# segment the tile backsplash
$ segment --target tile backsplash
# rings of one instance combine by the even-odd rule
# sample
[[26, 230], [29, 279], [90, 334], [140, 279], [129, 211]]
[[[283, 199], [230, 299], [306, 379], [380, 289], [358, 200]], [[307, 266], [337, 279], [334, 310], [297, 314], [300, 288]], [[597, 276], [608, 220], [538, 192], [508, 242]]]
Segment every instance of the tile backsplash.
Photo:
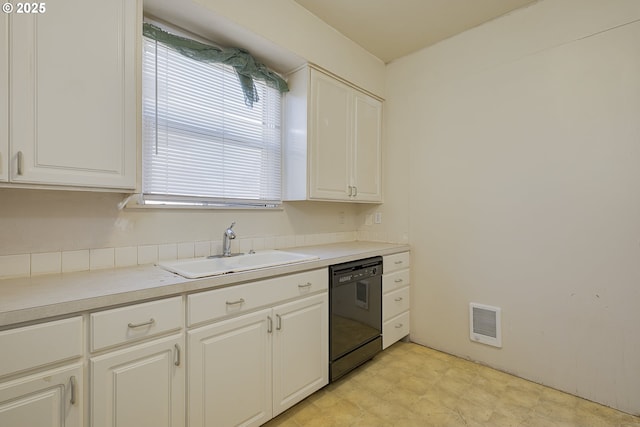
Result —
[[[222, 253], [222, 240], [209, 241], [182, 242], [152, 245], [145, 245], [109, 248], [93, 248], [69, 251], [22, 254], [0, 256], [0, 279], [7, 278], [23, 277], [126, 267], [155, 263], [159, 261], [207, 256]], [[232, 241], [232, 252], [247, 252], [251, 250], [277, 249], [291, 247], [354, 241], [358, 239], [358, 232], [344, 232], [301, 235], [275, 236], [252, 238], [240, 238]]]

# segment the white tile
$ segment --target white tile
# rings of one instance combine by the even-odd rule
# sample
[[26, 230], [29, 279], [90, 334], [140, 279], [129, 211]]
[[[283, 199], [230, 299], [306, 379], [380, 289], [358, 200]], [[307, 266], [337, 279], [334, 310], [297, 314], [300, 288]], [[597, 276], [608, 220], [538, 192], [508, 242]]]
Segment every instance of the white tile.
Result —
[[305, 235], [296, 235], [295, 238], [295, 242], [293, 246], [305, 246]]
[[158, 262], [158, 245], [143, 245], [138, 247], [138, 265], [152, 264]]
[[276, 238], [272, 236], [268, 237], [265, 237], [264, 240], [264, 245], [263, 249], [268, 250], [277, 248], [276, 247]]
[[122, 267], [133, 266], [138, 265], [138, 248], [135, 246], [128, 247], [121, 247], [115, 248], [115, 267]]
[[369, 241], [371, 240], [370, 233], [369, 231], [361, 230], [359, 230], [357, 236], [357, 240], [360, 241]]
[[211, 245], [209, 241], [203, 241], [199, 242], [195, 242], [194, 245], [194, 256], [197, 257], [206, 257], [210, 255], [211, 255]]
[[354, 232], [339, 232], [341, 233], [337, 233], [337, 242], [348, 242], [353, 241], [355, 240], [354, 236]]
[[165, 260], [177, 260], [177, 244], [173, 243], [168, 244], [164, 244], [158, 245], [158, 260], [162, 261]]
[[254, 238], [253, 241], [252, 249], [255, 251], [265, 250], [265, 239], [263, 238]]
[[304, 246], [310, 246], [315, 245], [322, 244], [322, 239], [320, 234], [311, 234], [307, 235], [304, 235]]
[[73, 251], [62, 251], [62, 272], [64, 273], [82, 271], [88, 271], [90, 268], [90, 250], [77, 250]]
[[195, 249], [194, 244], [193, 242], [184, 242], [182, 243], [178, 243], [177, 246], [177, 258], [179, 259], [194, 258]]
[[99, 249], [90, 249], [90, 270], [96, 270], [101, 269], [114, 268], [115, 264], [115, 252], [114, 248], [101, 248]]
[[213, 255], [218, 255], [222, 254], [222, 242], [221, 240], [217, 240], [215, 241], [211, 241], [210, 244], [210, 254]]
[[61, 252], [50, 252], [46, 253], [37, 253], [31, 254], [31, 275], [55, 274], [62, 272], [62, 256]]
[[295, 247], [296, 245], [296, 240], [295, 236], [291, 235], [287, 235], [285, 236], [277, 236], [276, 239], [276, 244], [275, 248], [288, 248]]
[[31, 259], [30, 254], [22, 254], [18, 255], [10, 255], [0, 256], [0, 278], [21, 277], [25, 277], [30, 275], [30, 261]]
[[333, 233], [323, 233], [317, 235], [317, 244], [328, 244], [333, 243], [335, 242]]
[[[236, 239], [234, 240], [239, 240], [238, 251], [243, 253], [247, 253], [251, 250], [254, 249], [253, 244], [253, 239], [248, 238], [245, 238], [241, 239]], [[237, 243], [234, 241], [232, 241], [232, 249], [234, 248], [234, 243]], [[232, 252], [237, 252], [233, 249]]]

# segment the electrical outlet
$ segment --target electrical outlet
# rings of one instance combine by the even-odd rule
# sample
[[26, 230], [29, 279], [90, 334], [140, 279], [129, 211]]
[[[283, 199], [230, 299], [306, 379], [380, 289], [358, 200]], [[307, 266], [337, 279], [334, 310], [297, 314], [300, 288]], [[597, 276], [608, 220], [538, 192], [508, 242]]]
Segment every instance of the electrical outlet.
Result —
[[382, 213], [380, 212], [376, 212], [374, 215], [374, 223], [377, 224], [381, 224], [382, 222]]
[[338, 217], [339, 224], [345, 224], [345, 215], [344, 211], [340, 211], [339, 214], [339, 219]]

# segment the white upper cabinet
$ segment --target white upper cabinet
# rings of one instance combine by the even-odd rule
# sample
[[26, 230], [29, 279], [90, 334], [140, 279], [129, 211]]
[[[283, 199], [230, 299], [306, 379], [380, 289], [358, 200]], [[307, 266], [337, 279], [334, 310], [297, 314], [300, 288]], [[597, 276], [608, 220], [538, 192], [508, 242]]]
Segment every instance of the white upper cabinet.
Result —
[[363, 202], [381, 202], [381, 140], [382, 102], [347, 83], [314, 68], [304, 68], [289, 76], [290, 91], [286, 97], [285, 112], [284, 200], [325, 200]]
[[352, 128], [351, 107], [352, 92], [349, 87], [315, 70], [311, 70], [311, 93], [309, 107], [310, 133], [308, 137], [310, 150], [309, 165], [309, 198], [337, 200], [348, 200], [349, 196], [347, 190], [351, 183], [352, 150], [351, 143]]
[[380, 101], [360, 92], [354, 92], [354, 122], [352, 174], [353, 178], [352, 183], [354, 187], [355, 199], [365, 201], [382, 201], [381, 178], [381, 135], [382, 105]]
[[[90, 187], [113, 189], [134, 189], [136, 184], [137, 125], [136, 48], [141, 19], [139, 3], [133, 0], [100, 1], [96, 0], [65, 0], [46, 4], [46, 12], [38, 14], [10, 14], [9, 30], [3, 29], [0, 41], [8, 45], [9, 79], [9, 160], [2, 156], [1, 171], [9, 165], [9, 180], [16, 183]], [[0, 139], [0, 155], [6, 150], [7, 143]], [[6, 120], [7, 113], [0, 106], [1, 120]]]

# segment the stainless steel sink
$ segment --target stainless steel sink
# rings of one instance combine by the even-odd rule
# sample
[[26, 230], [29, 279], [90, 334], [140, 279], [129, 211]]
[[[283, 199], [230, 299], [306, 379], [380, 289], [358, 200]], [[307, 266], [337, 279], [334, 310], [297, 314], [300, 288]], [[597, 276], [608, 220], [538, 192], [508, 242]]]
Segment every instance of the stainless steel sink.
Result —
[[253, 253], [243, 254], [227, 257], [201, 258], [195, 258], [172, 261], [162, 261], [157, 265], [167, 270], [178, 274], [186, 278], [198, 278], [258, 269], [289, 264], [299, 263], [319, 259], [316, 256], [278, 250], [266, 250]]

